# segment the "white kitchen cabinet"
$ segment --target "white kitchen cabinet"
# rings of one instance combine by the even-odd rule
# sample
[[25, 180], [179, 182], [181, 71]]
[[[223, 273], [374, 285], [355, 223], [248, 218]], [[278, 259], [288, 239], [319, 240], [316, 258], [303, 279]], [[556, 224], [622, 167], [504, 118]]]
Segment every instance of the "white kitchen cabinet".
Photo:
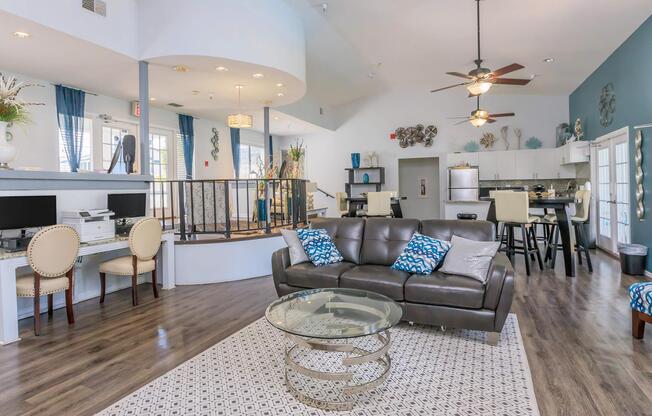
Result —
[[584, 141], [574, 142], [568, 143], [558, 148], [561, 153], [561, 165], [580, 163], [584, 163], [589, 162], [590, 149], [589, 148], [589, 143]]
[[518, 151], [515, 159], [516, 173], [516, 179], [527, 180], [540, 180], [558, 178], [559, 172], [559, 154], [557, 149], [547, 149], [524, 150]]
[[467, 152], [465, 153], [455, 153], [447, 155], [447, 167], [455, 167], [461, 165], [467, 164], [471, 166], [478, 166], [478, 158], [479, 152]]
[[516, 157], [516, 152], [512, 151], [494, 151], [490, 152], [481, 152], [478, 159], [479, 173], [480, 180], [499, 180], [516, 179], [516, 167], [515, 163]]

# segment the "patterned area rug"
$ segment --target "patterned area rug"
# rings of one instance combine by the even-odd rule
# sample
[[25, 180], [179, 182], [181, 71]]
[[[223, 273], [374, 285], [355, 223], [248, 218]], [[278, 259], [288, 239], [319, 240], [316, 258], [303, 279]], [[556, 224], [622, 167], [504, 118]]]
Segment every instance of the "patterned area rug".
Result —
[[117, 415], [308, 415], [313, 416], [330, 414], [358, 416], [399, 415], [403, 416], [464, 415], [539, 415], [527, 361], [516, 316], [510, 313], [496, 348], [486, 345], [484, 332], [461, 330], [448, 330], [444, 332], [429, 326], [401, 324], [392, 330], [392, 368], [388, 380], [375, 390], [360, 395], [353, 410], [349, 412], [326, 412], [303, 405], [288, 392], [284, 382], [283, 352], [286, 338], [262, 318], [143, 387], [101, 412], [102, 416]]

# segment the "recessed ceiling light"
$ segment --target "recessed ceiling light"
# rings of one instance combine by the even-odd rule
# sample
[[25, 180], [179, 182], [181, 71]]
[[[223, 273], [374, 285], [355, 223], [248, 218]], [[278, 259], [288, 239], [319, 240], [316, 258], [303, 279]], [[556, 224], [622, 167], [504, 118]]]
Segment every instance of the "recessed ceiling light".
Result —
[[234, 87], [237, 89], [243, 89], [244, 87], [244, 85], [239, 84]]
[[278, 83], [277, 82], [276, 87], [280, 88], [284, 87], [284, 84], [282, 83]]
[[176, 65], [172, 67], [173, 70], [179, 72], [183, 72], [183, 73], [191, 71], [190, 70], [190, 68], [184, 65]]
[[14, 36], [18, 37], [19, 38], [27, 38], [31, 37], [31, 34], [26, 32], [19, 31], [15, 31], [17, 32], [14, 32]]
[[551, 57], [547, 58], [546, 57], [543, 61], [546, 63], [550, 63], [554, 62], [555, 59]]
[[197, 90], [193, 90], [192, 93], [194, 95], [199, 95], [200, 93], [201, 92]]
[[254, 73], [252, 76], [253, 78], [258, 79], [262, 79], [264, 76], [264, 74], [260, 73]]
[[154, 102], [155, 100], [156, 102], [156, 98], [154, 97], [150, 97], [150, 101]]
[[280, 92], [276, 94], [278, 95], [276, 96], [280, 97], [284, 97], [285, 94], [281, 92]]
[[223, 66], [217, 66], [215, 69], [219, 72], [225, 72], [229, 71], [229, 69]]
[[276, 116], [272, 119], [277, 120], [279, 120], [279, 118], [280, 117]]

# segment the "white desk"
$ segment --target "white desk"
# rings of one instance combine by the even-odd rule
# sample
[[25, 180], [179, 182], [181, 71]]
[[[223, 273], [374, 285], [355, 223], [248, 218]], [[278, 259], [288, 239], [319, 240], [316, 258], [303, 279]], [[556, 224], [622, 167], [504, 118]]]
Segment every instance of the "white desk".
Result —
[[[16, 290], [16, 270], [20, 267], [27, 266], [28, 262], [25, 251], [19, 252], [7, 252], [0, 249], [0, 345], [6, 345], [20, 340], [18, 329], [18, 312]], [[174, 245], [174, 233], [167, 232], [162, 235], [162, 244], [158, 258], [162, 267], [160, 274], [162, 278], [162, 287], [165, 291], [175, 287], [174, 273], [175, 268]], [[80, 244], [79, 257], [119, 250], [128, 248], [128, 237], [117, 237], [112, 239]]]

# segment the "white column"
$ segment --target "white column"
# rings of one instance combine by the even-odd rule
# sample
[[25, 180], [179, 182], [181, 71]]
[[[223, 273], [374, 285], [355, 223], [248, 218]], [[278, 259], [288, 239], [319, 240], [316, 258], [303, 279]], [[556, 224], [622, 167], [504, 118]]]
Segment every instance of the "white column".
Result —
[[148, 68], [148, 62], [144, 61], [139, 61], [139, 99], [141, 112], [140, 119], [139, 133], [140, 151], [140, 170], [141, 174], [150, 174], [149, 145], [149, 112], [150, 108], [149, 103], [149, 91]]

